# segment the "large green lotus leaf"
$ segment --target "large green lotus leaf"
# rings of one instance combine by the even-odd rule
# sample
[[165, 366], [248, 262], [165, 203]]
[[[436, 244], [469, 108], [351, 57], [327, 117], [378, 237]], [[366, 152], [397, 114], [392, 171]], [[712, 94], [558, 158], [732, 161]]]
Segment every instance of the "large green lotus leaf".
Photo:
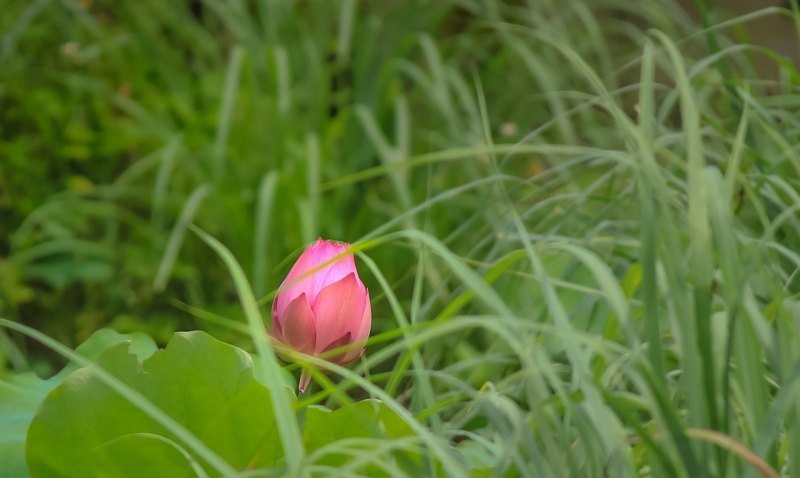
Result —
[[53, 382], [43, 380], [31, 372], [11, 377], [7, 380], [0, 381], [0, 476], [12, 478], [22, 478], [28, 476], [27, 469], [24, 458], [24, 447], [26, 432], [37, 407], [49, 391], [53, 389], [57, 384]]
[[[49, 379], [44, 380], [30, 372], [10, 377], [0, 382], [0, 476], [7, 478], [23, 478], [29, 476], [25, 462], [24, 447], [26, 435], [29, 425], [38, 407], [48, 393], [59, 384], [73, 371], [79, 367], [70, 363], [60, 373]], [[129, 349], [143, 359], [157, 348], [150, 338], [142, 334], [121, 334], [109, 329], [100, 329], [75, 350], [79, 354], [94, 360], [107, 348], [124, 342], [129, 344]]]
[[[165, 349], [157, 351], [143, 363], [124, 346], [111, 347], [100, 356], [98, 364], [145, 397], [190, 431], [233, 467], [241, 470], [275, 466], [282, 455], [281, 442], [276, 428], [268, 389], [253, 378], [251, 359], [245, 352], [217, 340], [202, 332], [176, 333]], [[47, 396], [29, 429], [26, 450], [28, 463], [32, 477], [157, 476], [197, 476], [192, 467], [200, 466], [212, 476], [218, 475], [203, 460], [137, 407], [107, 386], [90, 369], [80, 369], [72, 374]]]
[[[151, 337], [140, 332], [136, 332], [127, 334], [121, 334], [111, 329], [100, 329], [95, 332], [84, 342], [75, 349], [76, 352], [83, 356], [96, 361], [104, 351], [111, 347], [121, 343], [128, 343], [128, 348], [129, 352], [137, 356], [140, 361], [147, 359], [157, 350], [157, 346]], [[70, 364], [58, 374], [65, 378], [65, 372], [69, 373], [79, 367], [74, 364]]]
[[[357, 453], [358, 449], [364, 450], [363, 446], [368, 446], [372, 457], [383, 462], [390, 458], [392, 467], [398, 467], [406, 472], [419, 471], [420, 461], [418, 453], [408, 450], [408, 447], [394, 450], [390, 440], [413, 436], [414, 432], [407, 423], [381, 401], [375, 400], [363, 400], [332, 411], [322, 407], [311, 407], [307, 408], [304, 432], [304, 442], [309, 453], [316, 452], [315, 464], [336, 467], [346, 465], [353, 466], [351, 453]], [[385, 469], [367, 461], [357, 470], [368, 476], [384, 476], [390, 473]], [[382, 453], [377, 450], [382, 441], [385, 446]], [[348, 440], [360, 438], [370, 439], [370, 441]]]

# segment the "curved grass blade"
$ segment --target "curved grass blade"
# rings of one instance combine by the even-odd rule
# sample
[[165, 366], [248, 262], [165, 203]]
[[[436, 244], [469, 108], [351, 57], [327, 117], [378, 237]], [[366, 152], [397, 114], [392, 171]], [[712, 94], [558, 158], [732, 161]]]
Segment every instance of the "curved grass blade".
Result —
[[281, 378], [281, 369], [274, 352], [269, 343], [264, 324], [255, 298], [243, 270], [229, 250], [216, 239], [192, 224], [190, 227], [202, 240], [218, 254], [228, 268], [234, 283], [247, 319], [251, 337], [258, 355], [253, 359], [261, 362], [262, 369], [267, 372], [268, 385], [273, 403], [273, 408], [289, 470], [289, 475], [294, 476], [299, 469], [304, 455], [304, 448], [298, 423]]

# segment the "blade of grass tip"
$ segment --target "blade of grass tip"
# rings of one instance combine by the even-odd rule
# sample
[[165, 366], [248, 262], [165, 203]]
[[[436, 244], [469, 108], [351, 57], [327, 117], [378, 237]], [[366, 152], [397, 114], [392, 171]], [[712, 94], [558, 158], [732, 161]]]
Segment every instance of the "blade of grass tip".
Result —
[[75, 352], [61, 343], [34, 329], [0, 317], [0, 326], [22, 333], [82, 367], [87, 367], [106, 385], [172, 433], [198, 456], [223, 475], [232, 477], [241, 476], [238, 472], [208, 447], [201, 440], [142, 395], [92, 361]]
[[[694, 3], [700, 16], [706, 36], [706, 40], [708, 48], [711, 54], [715, 54], [720, 51], [720, 47], [716, 30], [712, 28], [711, 17], [710, 13], [714, 6], [711, 6], [709, 0], [694, 0]], [[727, 58], [722, 58], [720, 62], [717, 62], [719, 72], [723, 80], [723, 83], [730, 93], [734, 93], [733, 71]], [[734, 100], [739, 97], [734, 94], [730, 95]]]
[[169, 184], [169, 179], [175, 164], [176, 158], [182, 144], [180, 135], [173, 136], [167, 145], [162, 151], [160, 163], [157, 172], [152, 197], [151, 220], [152, 227], [157, 233], [162, 231], [164, 223], [164, 202], [166, 197]]
[[423, 243], [433, 252], [443, 260], [464, 285], [473, 290], [478, 298], [494, 312], [503, 317], [511, 317], [515, 316], [495, 290], [487, 284], [479, 274], [465, 265], [462, 261], [437, 239], [430, 235], [418, 230], [402, 230], [388, 236], [404, 236], [409, 239]]
[[[642, 155], [642, 192], [645, 196], [644, 206], [649, 208], [650, 214], [643, 216], [643, 254], [642, 259], [645, 276], [643, 290], [646, 312], [650, 321], [658, 320], [660, 312], [658, 301], [658, 281], [656, 266], [658, 261], [656, 246], [659, 242], [663, 244], [665, 257], [662, 263], [666, 280], [666, 289], [670, 294], [669, 300], [673, 303], [681, 328], [679, 336], [682, 349], [684, 362], [692, 365], [684, 365], [688, 382], [696, 383], [698, 357], [695, 347], [694, 331], [687, 302], [688, 292], [683, 275], [678, 268], [683, 252], [676, 235], [671, 232], [677, 229], [670, 208], [661, 206], [672, 201], [671, 193], [652, 152], [652, 138], [645, 137], [640, 140], [640, 150], [651, 153]], [[652, 365], [641, 364], [640, 370], [647, 379], [646, 383], [654, 397], [662, 418], [683, 460], [683, 465], [690, 477], [702, 474], [698, 459], [686, 436], [676, 408], [668, 396], [664, 381], [663, 355], [651, 353]], [[640, 96], [642, 116], [640, 127], [646, 135], [653, 136], [647, 117], [653, 118], [652, 86]], [[702, 387], [693, 386], [688, 390], [687, 397], [690, 422], [703, 406]], [[661, 346], [660, 331], [651, 323], [647, 339], [653, 342], [650, 346]], [[650, 71], [645, 70], [642, 77], [647, 80]], [[650, 369], [661, 363], [661, 370]]]
[[[414, 283], [412, 291], [410, 310], [410, 319], [412, 326], [420, 321], [420, 318], [425, 275], [424, 270], [426, 267], [426, 258], [427, 254], [424, 245], [420, 244], [418, 256], [417, 268], [414, 273]], [[425, 231], [429, 231], [428, 223], [429, 219], [428, 210], [425, 211]], [[429, 173], [428, 178], [431, 177]]]
[[[510, 267], [520, 260], [526, 257], [524, 251], [516, 250], [497, 260], [483, 275], [483, 280], [490, 284], [503, 275], [507, 270]], [[449, 320], [452, 317], [463, 307], [473, 300], [474, 293], [470, 288], [462, 292], [448, 303], [435, 317], [432, 321], [437, 323]]]
[[657, 197], [666, 195], [666, 187], [656, 162], [653, 150], [653, 132], [652, 123], [654, 119], [652, 42], [647, 41], [643, 55], [639, 104], [639, 127], [641, 131], [639, 146], [639, 153], [641, 157], [640, 188], [642, 230], [641, 234], [642, 252], [641, 260], [643, 271], [642, 290], [645, 316], [645, 322], [650, 368], [643, 364], [642, 372], [650, 390], [654, 397], [662, 419], [684, 461], [684, 465], [690, 476], [694, 476], [698, 469], [695, 457], [673, 404], [668, 397], [668, 392], [664, 386], [666, 371], [664, 364], [660, 323], [661, 315], [658, 300], [657, 256], [656, 251], [659, 214]]
[[[677, 86], [680, 96], [681, 118], [686, 140], [688, 188], [688, 220], [691, 239], [688, 252], [690, 268], [689, 278], [694, 290], [694, 317], [697, 336], [696, 346], [700, 354], [699, 368], [702, 372], [705, 402], [705, 414], [712, 429], [719, 429], [719, 422], [717, 398], [719, 394], [716, 387], [713, 347], [710, 324], [711, 312], [711, 288], [714, 270], [713, 261], [714, 253], [711, 243], [711, 236], [706, 197], [709, 193], [703, 171], [703, 147], [700, 130], [700, 119], [692, 93], [691, 85], [687, 76], [683, 59], [673, 42], [661, 32], [654, 32], [664, 46], [674, 67]], [[723, 467], [724, 458], [718, 449], [717, 463]]]
[[580, 261], [590, 271], [601, 290], [609, 306], [616, 316], [629, 342], [630, 347], [635, 350], [639, 345], [638, 335], [630, 321], [628, 303], [619, 283], [610, 268], [594, 252], [566, 243], [552, 243], [549, 247], [562, 250], [569, 253]]
[[749, 123], [749, 111], [750, 106], [749, 102], [743, 102], [743, 108], [733, 145], [731, 149], [730, 158], [727, 163], [725, 174], [725, 183], [728, 196], [728, 204], [735, 204], [736, 182], [739, 175], [739, 169], [743, 150], [745, 142], [745, 138]]
[[396, 156], [395, 152], [380, 129], [371, 112], [366, 106], [360, 104], [355, 106], [355, 112], [357, 117], [361, 123], [365, 132], [375, 148], [379, 156], [384, 162], [384, 164], [389, 164]]
[[315, 134], [309, 134], [306, 139], [306, 152], [307, 184], [309, 210], [308, 219], [309, 223], [308, 228], [311, 234], [307, 242], [311, 242], [317, 235], [320, 210], [320, 166], [321, 160], [319, 140]]
[[[395, 148], [401, 158], [405, 158], [409, 155], [411, 144], [411, 130], [410, 117], [408, 109], [408, 102], [404, 95], [399, 95], [395, 100]], [[401, 169], [403, 183], [407, 182], [407, 170]]]
[[654, 73], [653, 62], [653, 44], [648, 40], [645, 44], [642, 60], [639, 102], [639, 125], [641, 132], [640, 150], [642, 157], [642, 168], [640, 193], [642, 221], [641, 233], [643, 277], [642, 282], [649, 359], [657, 376], [666, 377], [661, 344], [660, 319], [657, 291], [656, 262], [656, 207], [653, 195], [653, 188], [648, 185], [648, 179], [657, 177], [658, 173], [652, 149], [653, 133], [652, 128], [654, 99], [653, 94]]
[[165, 251], [156, 274], [153, 284], [153, 289], [157, 292], [163, 291], [166, 285], [177, 257], [184, 238], [187, 226], [191, 223], [200, 205], [210, 191], [210, 186], [206, 184], [200, 186], [191, 194], [184, 207], [172, 231]]
[[453, 126], [462, 124], [458, 115], [454, 109], [455, 102], [453, 101], [448, 84], [446, 68], [436, 44], [435, 40], [428, 34], [424, 33], [419, 36], [419, 43], [422, 49], [431, 77], [433, 89], [428, 92], [432, 98], [447, 119], [446, 123]]
[[[398, 165], [403, 167], [387, 170], [392, 185], [399, 197], [403, 209], [411, 209], [412, 201], [406, 182], [407, 173], [405, 157], [405, 152], [390, 144], [378, 125], [372, 113], [366, 107], [359, 105], [356, 109], [356, 113], [365, 131], [372, 142], [383, 164], [387, 166]], [[400, 130], [408, 129], [408, 125], [401, 125], [408, 122], [407, 106], [402, 97], [395, 100], [395, 122], [402, 123], [396, 127]], [[409, 221], [406, 227], [413, 227], [413, 221]]]
[[225, 159], [225, 151], [233, 116], [233, 112], [239, 84], [239, 79], [244, 53], [244, 49], [241, 45], [237, 45], [232, 49], [227, 69], [225, 82], [223, 88], [223, 94], [213, 149], [214, 170], [215, 178], [219, 179], [222, 175], [224, 171]]
[[[397, 321], [399, 329], [403, 331], [404, 339], [408, 340], [411, 331], [409, 322], [399, 302], [390, 285], [374, 261], [363, 253], [358, 253], [359, 258], [366, 264], [378, 281], [384, 292]], [[435, 403], [434, 392], [429, 377], [418, 348], [409, 346], [407, 349], [414, 366], [413, 375], [425, 407], [432, 407]], [[399, 372], [394, 372], [389, 384], [386, 388], [387, 393], [393, 396], [405, 368], [403, 366]], [[434, 412], [431, 416], [434, 431], [440, 432], [442, 423], [438, 414]]]
[[337, 61], [341, 64], [347, 61], [349, 55], [351, 42], [353, 34], [353, 28], [354, 20], [358, 3], [354, 0], [344, 0], [341, 2], [338, 26]]
[[287, 395], [284, 389], [281, 369], [267, 336], [265, 327], [254, 296], [243, 271], [231, 252], [221, 243], [216, 239], [192, 224], [191, 229], [210, 247], [218, 254], [228, 268], [233, 280], [250, 329], [250, 333], [258, 356], [253, 359], [259, 360], [269, 379], [269, 389], [273, 404], [273, 410], [280, 434], [290, 476], [296, 476], [301, 464], [304, 454], [304, 448], [298, 423]]
[[277, 171], [270, 171], [261, 179], [256, 207], [255, 228], [253, 250], [254, 263], [253, 268], [253, 288], [256, 296], [263, 296], [266, 292], [267, 272], [269, 268], [267, 246], [271, 233], [271, 223], [278, 176]]

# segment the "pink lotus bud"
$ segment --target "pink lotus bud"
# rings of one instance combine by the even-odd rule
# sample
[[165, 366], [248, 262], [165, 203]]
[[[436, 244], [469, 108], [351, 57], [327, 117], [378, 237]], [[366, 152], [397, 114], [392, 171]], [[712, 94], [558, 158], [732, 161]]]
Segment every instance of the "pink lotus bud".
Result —
[[[272, 309], [273, 327], [270, 333], [276, 340], [296, 351], [312, 355], [319, 355], [336, 348], [353, 344], [347, 351], [335, 357], [326, 357], [329, 361], [340, 364], [346, 364], [361, 356], [364, 350], [364, 342], [369, 336], [371, 325], [371, 308], [368, 291], [358, 276], [353, 255], [346, 253], [349, 245], [320, 239], [305, 249], [284, 280], [274, 300]], [[311, 376], [304, 369], [299, 386], [300, 392], [304, 392]]]

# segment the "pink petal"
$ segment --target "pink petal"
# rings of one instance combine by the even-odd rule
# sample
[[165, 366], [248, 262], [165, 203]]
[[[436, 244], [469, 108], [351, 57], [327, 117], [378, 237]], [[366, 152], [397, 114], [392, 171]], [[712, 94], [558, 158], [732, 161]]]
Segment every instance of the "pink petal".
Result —
[[349, 332], [347, 334], [331, 343], [321, 353], [325, 359], [331, 362], [336, 363], [342, 364], [344, 363], [343, 359], [345, 358], [346, 354], [350, 352], [349, 349], [341, 352], [335, 355], [331, 355], [329, 351], [342, 347], [348, 346], [351, 342], [351, 336]]
[[309, 354], [314, 353], [316, 335], [314, 314], [308, 304], [305, 295], [302, 294], [287, 305], [284, 314], [278, 318], [282, 325], [282, 335], [286, 344], [296, 351]]
[[347, 351], [341, 359], [340, 363], [345, 364], [355, 360], [363, 354], [364, 350], [363, 342], [365, 342], [369, 337], [372, 319], [371, 314], [371, 305], [369, 299], [368, 291], [367, 291], [365, 308], [360, 322], [355, 329], [351, 332], [352, 341], [353, 345], [352, 349]]
[[272, 325], [273, 329], [277, 334], [281, 334], [281, 326], [278, 313], [277, 306], [278, 301], [277, 296], [273, 302], [272, 309]]
[[358, 280], [355, 273], [350, 273], [346, 277], [323, 288], [312, 305], [312, 309], [316, 320], [316, 328], [317, 336], [315, 352], [319, 353], [327, 348], [332, 343], [350, 332], [362, 319], [367, 298], [363, 284]]
[[267, 329], [268, 334], [273, 341], [278, 343], [273, 343], [275, 352], [278, 357], [287, 362], [291, 361], [291, 358], [287, 356], [284, 352], [286, 346], [286, 342], [282, 335], [277, 331], [273, 328], [274, 329]]
[[369, 292], [365, 288], [365, 295], [366, 301], [363, 313], [361, 319], [352, 330], [353, 342], [365, 340], [370, 336], [372, 319], [371, 312], [371, 305], [369, 299]]
[[281, 339], [279, 340], [283, 343], [282, 334], [282, 326], [281, 321], [277, 313], [277, 310], [275, 306], [276, 302], [274, 300], [272, 310], [272, 330], [268, 329], [269, 334]]
[[281, 332], [279, 329], [279, 324], [278, 320], [273, 322], [273, 327], [272, 329], [268, 328], [266, 330], [268, 335], [273, 338], [279, 342], [284, 343], [284, 340]]
[[[343, 278], [351, 273], [357, 273], [353, 256], [345, 253], [349, 245], [318, 239], [317, 242], [305, 249], [292, 268], [281, 286], [273, 304], [273, 314], [281, 315], [290, 302], [304, 292], [309, 303], [313, 304], [317, 296], [324, 287]], [[326, 263], [335, 258], [334, 262]]]

